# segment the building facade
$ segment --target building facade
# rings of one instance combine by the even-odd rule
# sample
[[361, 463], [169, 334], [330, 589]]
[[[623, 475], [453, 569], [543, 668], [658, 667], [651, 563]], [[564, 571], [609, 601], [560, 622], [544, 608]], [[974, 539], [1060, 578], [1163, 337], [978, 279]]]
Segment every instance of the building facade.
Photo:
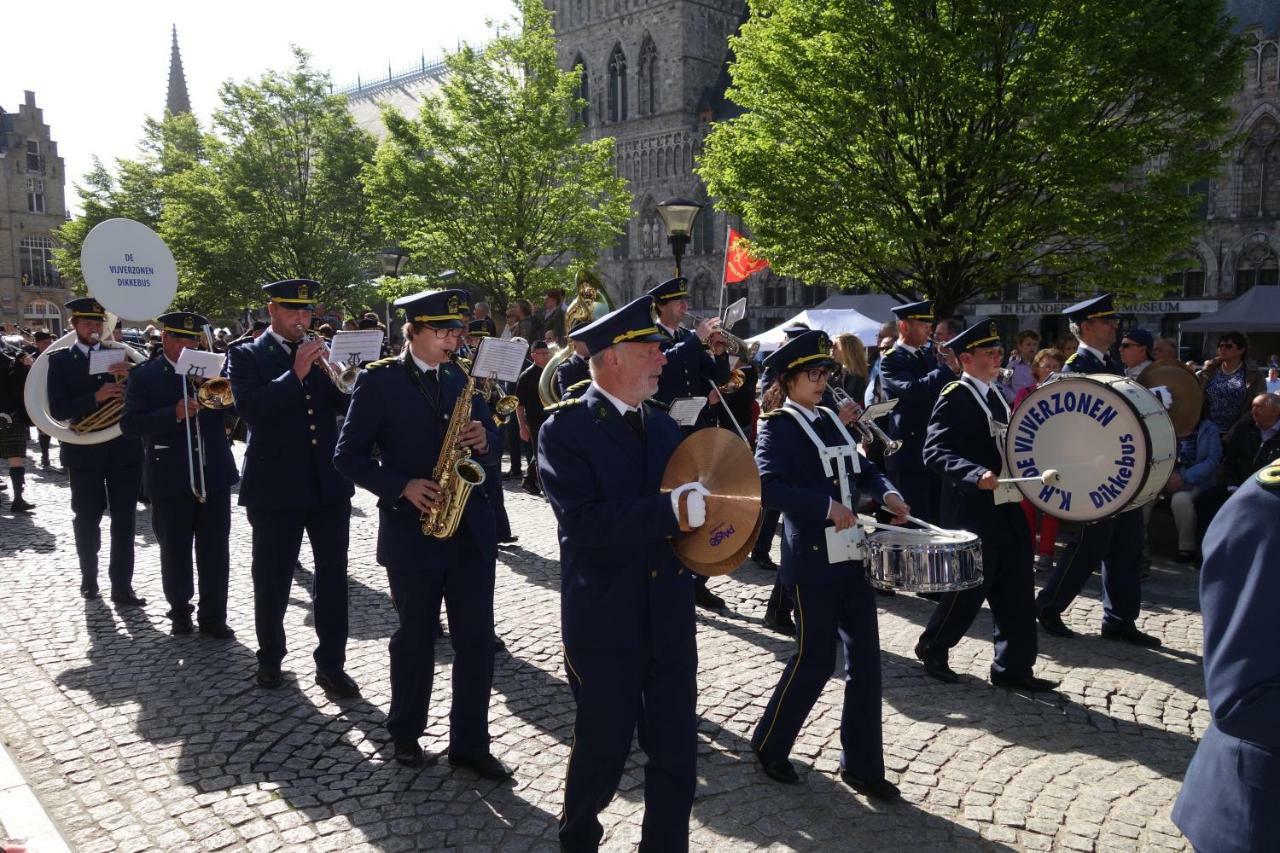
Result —
[[25, 91], [23, 102], [15, 113], [0, 107], [0, 321], [61, 333], [64, 322], [64, 304], [69, 294], [53, 265], [54, 231], [67, 220], [64, 165], [33, 92]]

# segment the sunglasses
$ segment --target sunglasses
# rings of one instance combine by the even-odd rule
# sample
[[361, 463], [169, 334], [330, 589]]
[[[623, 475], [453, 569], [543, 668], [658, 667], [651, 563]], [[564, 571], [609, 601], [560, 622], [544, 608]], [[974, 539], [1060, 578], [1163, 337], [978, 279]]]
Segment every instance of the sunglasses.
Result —
[[1228, 341], [1222, 341], [1217, 344], [1217, 349], [1233, 349], [1237, 348], [1236, 344]]

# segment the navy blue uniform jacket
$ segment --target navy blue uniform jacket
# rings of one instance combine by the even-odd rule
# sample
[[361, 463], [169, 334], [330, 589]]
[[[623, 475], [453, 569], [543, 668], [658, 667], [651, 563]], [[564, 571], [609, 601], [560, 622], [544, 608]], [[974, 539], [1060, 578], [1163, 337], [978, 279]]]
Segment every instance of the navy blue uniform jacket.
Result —
[[985, 413], [961, 379], [947, 386], [935, 404], [928, 428], [923, 457], [928, 469], [941, 475], [943, 479], [940, 522], [944, 527], [967, 530], [994, 544], [1009, 535], [1010, 525], [1025, 526], [1025, 518], [1019, 502], [995, 505], [992, 492], [978, 490], [977, 483], [987, 469], [1001, 476], [1003, 464], [1002, 454], [992, 436]]
[[345, 413], [350, 399], [338, 390], [320, 367], [313, 366], [303, 382], [292, 371], [293, 358], [268, 331], [251, 343], [229, 349], [231, 381], [237, 412], [250, 427], [238, 504], [257, 509], [296, 509], [348, 502], [355, 491], [350, 482], [337, 474], [332, 459], [337, 437], [337, 416]]
[[[93, 396], [101, 386], [115, 379], [112, 374], [92, 374], [88, 372], [89, 358], [74, 344], [66, 350], [61, 350], [50, 355], [47, 378], [47, 390], [49, 413], [58, 420], [69, 421], [91, 414], [99, 407]], [[135, 437], [122, 436], [117, 439], [97, 445], [88, 445], [60, 442], [62, 460], [65, 467], [135, 467], [141, 464], [141, 444]], [[122, 349], [119, 360], [129, 360]]]
[[1121, 370], [1114, 366], [1108, 367], [1105, 362], [1099, 359], [1089, 350], [1079, 350], [1067, 358], [1062, 372], [1066, 373], [1087, 374], [1103, 374], [1122, 375]]
[[679, 327], [669, 341], [660, 345], [667, 360], [661, 374], [658, 388], [653, 397], [660, 402], [668, 405], [675, 399], [693, 396], [705, 396], [717, 384], [715, 380], [715, 366], [712, 356], [705, 348], [695, 332]]
[[646, 437], [643, 447], [611, 402], [593, 385], [577, 400], [554, 410], [540, 432], [538, 452], [542, 485], [558, 521], [561, 552], [562, 634], [566, 646], [591, 650], [632, 651], [644, 648], [655, 638], [692, 638], [694, 630], [693, 574], [680, 564], [668, 540], [680, 532], [669, 495], [658, 491], [669, 458], [681, 440], [679, 428], [669, 416], [645, 405], [644, 421]]
[[[779, 576], [784, 583], [832, 583], [837, 574], [850, 571], [849, 565], [828, 563], [825, 530], [833, 525], [827, 519], [831, 500], [841, 502], [839, 481], [829, 476], [816, 448], [792, 415], [777, 409], [761, 419], [756, 455], [762, 482], [762, 500], [765, 508], [782, 511], [784, 518], [783, 553]], [[859, 459], [860, 473], [854, 475], [852, 483], [857, 492], [865, 492], [882, 501], [886, 493], [896, 490], [871, 461], [863, 457]], [[858, 495], [853, 493], [851, 499], [856, 509]], [[815, 423], [819, 436], [824, 435]]]
[[1242, 853], [1280, 850], [1280, 654], [1280, 621], [1276, 617], [1276, 605], [1280, 600], [1280, 574], [1275, 563], [1280, 547], [1280, 466], [1272, 466], [1251, 477], [1227, 502], [1211, 524], [1203, 544], [1204, 558], [1200, 587], [1200, 603], [1203, 616], [1205, 685], [1212, 718], [1193, 758], [1171, 818], [1197, 849], [1210, 853]]
[[558, 399], [564, 399], [567, 389], [581, 381], [590, 379], [589, 362], [575, 353], [557, 366], [552, 383]]
[[914, 354], [899, 346], [891, 349], [880, 360], [881, 385], [887, 398], [900, 400], [889, 416], [891, 427], [887, 433], [902, 442], [902, 449], [886, 458], [886, 467], [891, 471], [924, 471], [923, 450], [927, 426], [940, 390], [957, 377], [947, 366], [938, 364], [931, 350], [923, 349]]
[[[413, 478], [432, 479], [448, 420], [467, 379], [457, 364], [447, 363], [440, 366], [440, 410], [424, 393], [414, 376], [420, 372], [408, 354], [372, 364], [359, 375], [332, 462], [343, 476], [377, 496], [383, 523], [379, 526], [378, 559], [383, 566], [399, 566], [422, 552], [441, 541], [420, 533], [420, 511], [401, 496], [405, 485]], [[493, 510], [482, 487], [471, 489], [458, 533], [465, 528], [484, 555], [496, 555]], [[482, 465], [501, 456], [502, 440], [481, 393], [473, 394], [471, 419], [484, 423], [488, 440], [487, 454], [473, 456]], [[372, 454], [375, 446], [379, 452], [376, 460]]]
[[[188, 457], [194, 461], [195, 423], [189, 443], [186, 424], [176, 419], [175, 409], [182, 396], [182, 386], [186, 379], [177, 375], [166, 358], [160, 357], [132, 370], [126, 388], [125, 409], [121, 423], [124, 434], [144, 438], [144, 483], [147, 495], [154, 499], [191, 494]], [[197, 416], [203, 433], [206, 457], [205, 486], [209, 492], [228, 490], [239, 478], [224, 429], [224, 411], [201, 408]], [[198, 467], [195, 482], [200, 483]]]

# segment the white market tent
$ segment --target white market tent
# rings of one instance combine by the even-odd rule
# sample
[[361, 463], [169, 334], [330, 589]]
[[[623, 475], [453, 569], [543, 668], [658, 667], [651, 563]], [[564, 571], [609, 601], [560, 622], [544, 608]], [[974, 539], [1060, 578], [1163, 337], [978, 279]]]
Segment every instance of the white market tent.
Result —
[[785, 339], [783, 328], [798, 323], [802, 323], [811, 329], [824, 331], [833, 338], [842, 333], [851, 333], [858, 337], [865, 345], [874, 346], [878, 343], [878, 335], [882, 322], [868, 317], [853, 309], [833, 309], [813, 308], [802, 311], [783, 323], [748, 339], [751, 342], [759, 343], [762, 351], [771, 351], [779, 347]]

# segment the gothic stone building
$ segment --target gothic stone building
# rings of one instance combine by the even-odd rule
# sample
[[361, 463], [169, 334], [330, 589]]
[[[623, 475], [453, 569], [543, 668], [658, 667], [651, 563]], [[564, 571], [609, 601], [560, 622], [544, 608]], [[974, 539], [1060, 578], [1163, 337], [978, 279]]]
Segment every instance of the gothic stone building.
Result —
[[66, 219], [64, 165], [33, 92], [27, 91], [17, 112], [8, 112], [0, 105], [0, 321], [58, 332], [62, 330], [64, 301], [69, 295], [52, 263], [53, 233]]

